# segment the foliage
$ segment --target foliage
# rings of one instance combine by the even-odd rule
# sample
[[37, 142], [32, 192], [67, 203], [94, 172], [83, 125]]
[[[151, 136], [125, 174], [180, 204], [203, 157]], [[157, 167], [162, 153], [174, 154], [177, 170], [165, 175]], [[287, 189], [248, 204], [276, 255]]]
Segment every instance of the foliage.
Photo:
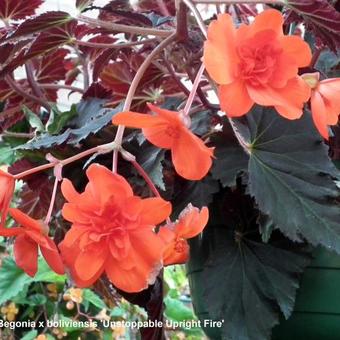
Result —
[[[4, 0], [0, 4], [0, 79], [0, 168], [16, 177], [16, 192], [7, 192], [0, 181], [0, 218], [7, 212], [6, 199], [13, 194], [11, 204], [37, 221], [35, 225], [48, 224], [39, 233], [62, 249], [72, 230], [76, 230], [75, 223], [105, 228], [121, 219], [131, 227], [144, 220], [149, 232], [131, 238], [133, 253], [124, 257], [127, 234], [125, 229], [93, 254], [82, 272], [92, 271], [93, 285], [89, 286], [77, 274], [75, 248], [106, 238], [113, 231], [98, 233], [91, 230], [74, 238], [69, 248], [69, 258], [62, 252], [67, 269], [66, 275], [56, 275], [39, 253], [37, 274], [32, 278], [24, 272], [10, 235], [0, 239], [0, 300], [2, 320], [63, 321], [62, 327], [28, 327], [4, 330], [0, 335], [30, 340], [44, 334], [46, 339], [137, 339], [140, 335], [144, 339], [205, 339], [204, 331], [214, 339], [248, 340], [269, 339], [272, 327], [292, 314], [300, 278], [309, 262], [312, 248], [319, 245], [340, 253], [340, 127], [329, 117], [338, 106], [331, 86], [323, 93], [329, 78], [340, 77], [339, 40], [339, 2], [300, 0], [278, 1], [274, 10], [265, 5], [265, 14], [275, 19], [260, 23], [262, 33], [250, 39], [253, 28], [249, 23], [249, 16], [259, 17], [256, 6], [238, 3], [225, 8], [227, 13], [211, 24], [207, 39], [187, 7], [181, 0], [178, 7], [173, 0], [151, 1], [141, 0], [132, 5], [127, 1], [113, 0], [100, 8], [91, 0], [70, 1], [78, 13], [73, 15], [61, 10], [37, 14], [42, 1]], [[110, 267], [112, 272], [121, 266], [120, 284], [141, 272], [153, 272], [142, 283], [147, 289], [129, 292], [118, 289], [102, 265], [97, 268], [103, 248], [108, 248], [119, 265]], [[151, 261], [162, 239], [183, 255], [180, 264], [185, 262], [190, 248], [190, 263], [160, 268], [165, 255], [156, 263]], [[135, 328], [122, 325], [104, 326], [105, 321], [171, 321], [174, 327]], [[193, 207], [209, 207], [210, 219], [201, 236], [193, 238], [201, 217]], [[205, 319], [224, 320], [221, 328], [185, 326]], [[149, 200], [154, 194], [171, 203], [172, 211], [162, 216], [162, 204], [154, 208], [149, 202], [163, 202], [160, 198]], [[105, 168], [104, 175], [88, 180], [85, 172], [90, 173], [94, 161]], [[253, 60], [253, 44], [258, 49], [260, 68], [248, 77]], [[196, 181], [184, 176], [183, 168], [189, 172], [204, 173], [204, 178]], [[297, 24], [303, 22], [307, 28], [303, 38], [312, 48], [312, 59], [308, 45], [302, 42]], [[114, 125], [115, 119], [131, 119], [122, 135], [122, 127]], [[186, 236], [170, 236], [169, 230], [179, 225]], [[206, 25], [215, 19], [216, 6], [210, 5]], [[280, 27], [272, 47], [268, 42], [274, 34], [269, 32], [275, 25]], [[244, 36], [232, 43], [232, 31], [243, 30]], [[282, 36], [282, 12], [285, 16], [284, 32], [295, 33], [294, 37]], [[115, 213], [106, 215], [106, 209], [116, 202]], [[320, 94], [321, 107], [316, 114], [315, 99]], [[16, 223], [9, 216], [5, 225], [12, 229]], [[254, 85], [259, 79], [266, 91], [261, 91]], [[212, 99], [216, 93], [225, 111]], [[286, 53], [278, 62], [275, 58], [282, 49]], [[234, 30], [233, 21], [246, 24]], [[78, 215], [68, 214], [66, 209], [76, 209]], [[243, 55], [235, 61], [232, 50]], [[91, 321], [97, 324], [84, 326], [79, 323]], [[312, 96], [311, 104], [306, 102], [306, 93]], [[34, 232], [31, 240], [42, 242]], [[227, 26], [228, 30], [219, 35], [219, 29]], [[202, 58], [207, 72], [200, 67]], [[59, 183], [64, 178], [62, 194]], [[104, 213], [105, 223], [98, 222]], [[112, 167], [121, 177], [111, 173]], [[65, 185], [68, 179], [74, 187]], [[308, 73], [306, 82], [301, 75]], [[141, 248], [145, 257], [138, 256]]]

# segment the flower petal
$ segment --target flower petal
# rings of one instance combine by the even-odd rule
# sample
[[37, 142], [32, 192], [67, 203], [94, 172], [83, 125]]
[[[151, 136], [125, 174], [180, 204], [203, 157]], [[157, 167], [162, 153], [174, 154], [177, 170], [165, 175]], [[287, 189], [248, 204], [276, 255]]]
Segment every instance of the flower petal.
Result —
[[61, 190], [63, 195], [68, 202], [75, 202], [80, 198], [80, 194], [76, 191], [71, 181], [70, 180], [65, 178], [66, 179], [63, 179], [61, 186]]
[[235, 68], [236, 68], [238, 59], [235, 44], [235, 29], [233, 24], [232, 17], [228, 14], [220, 14], [217, 20], [213, 21], [209, 26], [208, 31], [208, 38], [204, 46], [204, 51], [203, 62], [210, 76], [219, 84], [228, 84], [234, 81], [235, 75]]
[[289, 35], [291, 36], [283, 36], [281, 39], [280, 43], [285, 53], [289, 55], [295, 62], [298, 67], [307, 67], [310, 63], [312, 58], [312, 54], [311, 50], [309, 46], [301, 37], [293, 35]]
[[268, 86], [258, 87], [247, 86], [248, 92], [251, 98], [258, 104], [265, 106], [274, 106], [280, 114], [286, 118], [291, 119], [297, 119], [301, 117], [303, 112], [302, 113], [303, 104], [309, 99], [311, 91], [309, 86], [299, 77], [296, 77], [290, 80], [289, 80], [286, 86], [278, 89], [272, 88]]
[[272, 9], [267, 9], [256, 16], [254, 22], [249, 26], [251, 31], [252, 36], [259, 32], [267, 30], [271, 30], [273, 31], [279, 36], [283, 35], [283, 28], [282, 30], [284, 20], [282, 15], [280, 11]]
[[87, 249], [80, 252], [77, 257], [74, 263], [74, 267], [76, 272], [80, 279], [85, 281], [90, 280], [97, 275], [99, 271], [103, 271], [104, 265], [107, 258], [109, 254], [109, 249], [105, 244], [101, 243], [91, 244]]
[[40, 246], [41, 253], [52, 270], [58, 274], [62, 275], [65, 273], [64, 269], [64, 265], [61, 259], [61, 257], [55, 244], [50, 238], [46, 237], [47, 242], [49, 246], [48, 248], [43, 246]]
[[166, 201], [159, 197], [153, 198], [147, 198], [142, 200], [141, 203], [142, 208], [140, 212], [141, 223], [149, 225], [156, 225], [162, 222], [170, 216], [172, 210], [172, 206], [170, 202]]
[[340, 114], [340, 97], [339, 93], [340, 89], [340, 78], [330, 78], [320, 82], [318, 88], [319, 93], [326, 99], [325, 102], [326, 110], [327, 114], [326, 119], [328, 125], [336, 125], [338, 121], [338, 118]]
[[[107, 261], [105, 270], [111, 282], [118, 288], [126, 292], [139, 292], [147, 288], [149, 284], [153, 284], [162, 266], [162, 257], [164, 249], [164, 242], [153, 232], [146, 228], [131, 233], [130, 239], [132, 246], [130, 253], [127, 258], [120, 261]], [[131, 261], [133, 260], [136, 266], [128, 270], [123, 268], [130, 268], [120, 262]]]
[[189, 257], [189, 246], [186, 240], [177, 238], [176, 234], [173, 230], [165, 226], [160, 228], [160, 230], [158, 234], [160, 238], [164, 241], [166, 245], [165, 249], [163, 253], [163, 264], [164, 266], [177, 264], [181, 264], [186, 263]]
[[14, 208], [9, 208], [9, 212], [13, 219], [21, 226], [25, 229], [30, 229], [39, 233], [43, 232], [42, 231], [42, 228], [41, 221], [36, 220], [30, 217], [29, 216], [18, 209]]
[[318, 91], [314, 91], [312, 92], [311, 101], [311, 107], [313, 120], [315, 125], [320, 133], [324, 138], [328, 140], [329, 136], [326, 117], [327, 114], [325, 105], [322, 97]]
[[15, 184], [15, 180], [12, 175], [0, 170], [0, 228], [4, 227], [5, 225], [9, 207], [14, 191]]
[[182, 238], [189, 239], [194, 237], [201, 233], [207, 224], [209, 219], [209, 211], [207, 207], [203, 207], [200, 212], [198, 208], [190, 206], [185, 209], [182, 213], [175, 227], [175, 232], [178, 236]]
[[148, 114], [145, 114], [128, 111], [129, 112], [122, 112], [117, 114], [113, 116], [112, 121], [113, 125], [123, 125], [132, 128], [145, 128], [152, 127], [158, 124], [159, 122], [159, 117]]
[[38, 245], [28, 237], [24, 235], [20, 235], [16, 237], [14, 244], [14, 255], [16, 263], [19, 267], [25, 271], [28, 275], [32, 277], [36, 274], [38, 267], [37, 268], [38, 254]]
[[177, 173], [184, 178], [191, 180], [199, 180], [203, 178], [208, 172], [212, 165], [213, 149], [206, 146], [201, 139], [188, 130], [183, 130], [180, 137], [173, 146], [172, 150], [172, 160]]
[[245, 114], [253, 107], [254, 101], [251, 99], [243, 82], [241, 81], [236, 81], [228, 85], [221, 85], [219, 88], [219, 97], [222, 111], [224, 111], [228, 117], [239, 117]]
[[109, 169], [101, 165], [94, 163], [88, 168], [86, 172], [89, 182], [86, 188], [85, 192], [91, 192], [94, 199], [98, 200], [97, 203], [101, 206], [110, 200], [114, 197], [124, 198], [128, 197], [133, 196], [133, 192], [131, 187], [124, 177], [117, 174], [112, 173]]

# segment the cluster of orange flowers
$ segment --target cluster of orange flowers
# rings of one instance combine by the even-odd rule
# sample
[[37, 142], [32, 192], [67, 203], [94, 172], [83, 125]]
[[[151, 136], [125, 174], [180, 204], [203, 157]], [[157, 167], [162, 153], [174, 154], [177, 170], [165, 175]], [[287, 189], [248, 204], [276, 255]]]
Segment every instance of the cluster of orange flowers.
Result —
[[[86, 172], [89, 181], [83, 193], [78, 193], [69, 180], [63, 179], [62, 192], [67, 201], [62, 210], [63, 217], [73, 224], [58, 247], [49, 236], [49, 228], [44, 222], [35, 220], [17, 209], [9, 208], [15, 185], [15, 177], [0, 170], [0, 236], [15, 236], [14, 254], [17, 265], [32, 277], [37, 272], [38, 249], [56, 273], [63, 274], [66, 267], [79, 287], [86, 287], [92, 284], [104, 273], [117, 288], [129, 292], [138, 292], [153, 283], [162, 266], [186, 262], [190, 253], [187, 240], [199, 234], [207, 224], [209, 213], [206, 207], [199, 209], [189, 205], [173, 224], [170, 219], [172, 204], [158, 197], [144, 199], [135, 195], [129, 183], [119, 175], [98, 164], [92, 164]], [[340, 79], [330, 79], [319, 81], [319, 73], [298, 75], [299, 68], [309, 66], [311, 59], [310, 47], [299, 36], [285, 36], [282, 31], [283, 19], [281, 13], [275, 10], [267, 10], [256, 17], [253, 23], [236, 28], [228, 14], [222, 14], [210, 25], [204, 51], [204, 64], [209, 74], [219, 85], [219, 95], [222, 109], [230, 117], [238, 117], [247, 113], [255, 103], [265, 106], [274, 106], [279, 114], [289, 119], [301, 118], [304, 104], [311, 98], [311, 110], [316, 127], [324, 137], [328, 139], [328, 125], [336, 124], [340, 111]], [[133, 112], [123, 112], [114, 116], [113, 124], [141, 128], [146, 139], [155, 146], [170, 150], [175, 169], [180, 176], [190, 180], [200, 180], [207, 174], [212, 164], [213, 152], [204, 142], [190, 131], [190, 120], [185, 113], [171, 111], [148, 105], [153, 115]], [[19, 226], [11, 228], [4, 227], [8, 212]]]
[[[0, 202], [1, 218], [0, 235], [8, 237], [16, 237], [14, 248], [15, 261], [28, 275], [34, 276], [37, 271], [38, 248], [52, 269], [59, 274], [64, 274], [64, 266], [69, 269], [76, 284], [80, 287], [90, 286], [105, 272], [110, 281], [118, 288], [127, 292], [138, 292], [153, 283], [161, 268], [165, 265], [184, 263], [188, 260], [189, 248], [186, 240], [199, 234], [208, 222], [208, 209], [204, 207], [201, 211], [190, 205], [184, 210], [177, 222], [171, 223], [169, 219], [172, 209], [171, 203], [159, 197], [143, 199], [134, 195], [132, 188], [122, 176], [113, 173], [105, 167], [98, 164], [91, 164], [86, 173], [89, 181], [83, 193], [78, 193], [69, 180], [63, 179], [62, 192], [67, 201], [62, 210], [63, 217], [72, 223], [72, 227], [66, 234], [64, 239], [57, 247], [52, 239], [48, 236], [49, 228], [44, 222], [33, 219], [19, 210], [9, 207], [13, 193], [15, 181], [14, 177], [0, 170]], [[5, 223], [8, 212], [19, 226], [6, 229]], [[161, 226], [158, 233], [155, 228], [165, 220], [169, 221]]]

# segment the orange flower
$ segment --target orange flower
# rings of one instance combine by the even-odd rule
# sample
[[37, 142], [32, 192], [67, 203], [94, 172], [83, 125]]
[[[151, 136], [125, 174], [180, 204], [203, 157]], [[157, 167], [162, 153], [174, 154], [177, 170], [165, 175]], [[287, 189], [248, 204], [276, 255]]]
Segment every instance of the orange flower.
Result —
[[308, 66], [311, 60], [311, 51], [307, 43], [297, 36], [284, 36], [282, 28], [283, 22], [282, 14], [278, 11], [270, 9], [258, 15], [252, 24], [248, 25], [242, 24], [238, 29], [234, 27], [231, 16], [227, 14], [222, 14], [209, 25], [208, 36], [204, 49], [204, 64], [209, 74], [219, 85], [219, 95], [222, 110], [230, 117], [238, 117], [247, 113], [255, 103], [265, 106], [274, 106], [281, 115], [289, 119], [298, 119], [302, 114], [303, 103], [310, 98], [310, 89], [298, 75], [298, 68]]
[[160, 198], [151, 198], [143, 199], [134, 195], [131, 187], [125, 179], [98, 164], [93, 164], [88, 169], [86, 173], [89, 180], [84, 192], [80, 194], [76, 192], [71, 182], [65, 178], [62, 184], [62, 193], [69, 203], [64, 204], [62, 212], [65, 219], [72, 222], [72, 226], [61, 243], [60, 248], [66, 264], [70, 267], [72, 276], [79, 287], [86, 287], [92, 284], [105, 272], [112, 283], [118, 288], [127, 292], [137, 292], [147, 288], [148, 284], [153, 283], [162, 265], [162, 256], [164, 248], [164, 244], [154, 231], [155, 226], [165, 220], [171, 214], [171, 204]]
[[340, 114], [340, 78], [332, 78], [320, 81], [319, 80], [320, 73], [316, 72], [302, 75], [302, 77], [312, 90], [311, 99], [311, 107], [313, 120], [315, 125], [323, 137], [328, 140], [329, 136], [328, 125], [336, 125]]
[[181, 214], [178, 221], [172, 226], [165, 226], [160, 229], [159, 236], [164, 240], [167, 245], [163, 255], [163, 265], [181, 264], [187, 262], [189, 255], [189, 246], [187, 240], [196, 236], [202, 232], [208, 221], [209, 217], [209, 211], [207, 207], [203, 207], [201, 211], [190, 204], [188, 206]]
[[58, 274], [64, 274], [64, 267], [57, 248], [55, 244], [48, 236], [48, 226], [43, 223], [42, 221], [34, 220], [24, 213], [17, 209], [11, 208], [8, 212], [19, 225], [19, 227], [9, 228], [1, 228], [0, 233], [1, 236], [16, 236], [14, 244], [14, 253], [16, 264], [21, 268], [29, 275], [33, 277], [37, 273], [38, 248], [40, 248], [42, 254], [49, 266]]
[[187, 179], [192, 180], [198, 180], [203, 178], [209, 170], [212, 164], [213, 148], [208, 148], [201, 139], [192, 133], [188, 128], [178, 112], [171, 111], [159, 108], [148, 103], [149, 108], [156, 114], [151, 115], [132, 112], [122, 112], [114, 116], [112, 122], [117, 125], [123, 125], [134, 128], [142, 128], [146, 139], [151, 143], [158, 147], [171, 150], [173, 164], [178, 174]]
[[15, 184], [15, 180], [13, 176], [12, 175], [0, 170], [0, 228], [3, 228], [5, 224], [8, 211], [10, 203], [11, 200], [13, 195]]

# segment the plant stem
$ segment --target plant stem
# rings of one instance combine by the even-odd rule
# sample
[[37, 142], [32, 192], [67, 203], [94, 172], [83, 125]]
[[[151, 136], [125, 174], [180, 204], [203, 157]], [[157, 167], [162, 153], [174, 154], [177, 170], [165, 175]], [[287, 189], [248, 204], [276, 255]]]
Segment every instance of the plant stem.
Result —
[[[135, 75], [128, 92], [122, 111], [128, 111], [130, 108], [135, 94], [138, 86], [144, 74], [154, 58], [167, 46], [175, 39], [177, 33], [173, 33], [162, 41], [148, 56], [144, 61], [140, 67]], [[119, 125], [117, 131], [116, 136], [114, 142], [119, 146], [121, 145], [125, 128], [123, 125]], [[118, 148], [113, 151], [113, 162], [112, 169], [115, 174], [117, 171], [118, 155], [119, 151]]]
[[108, 48], [112, 49], [113, 48], [117, 49], [121, 48], [130, 47], [134, 46], [147, 44], [153, 42], [154, 42], [158, 39], [156, 38], [149, 38], [151, 39], [146, 39], [138, 41], [131, 42], [125, 43], [112, 44], [106, 43], [97, 43], [88, 41], [76, 40], [75, 42], [77, 45], [90, 47], [95, 48], [100, 48], [104, 49]]
[[312, 57], [312, 59], [310, 63], [310, 67], [313, 68], [314, 68], [323, 50], [323, 48], [317, 48], [314, 53]]
[[38, 104], [43, 107], [45, 107], [47, 111], [50, 111], [50, 107], [40, 98], [33, 95], [25, 91], [10, 75], [6, 75], [5, 78], [5, 80], [10, 87], [16, 92], [23, 97]]
[[42, 165], [25, 171], [20, 173], [13, 176], [16, 179], [21, 179], [37, 172], [43, 171], [54, 167], [59, 164], [60, 165], [64, 166], [81, 159], [94, 153], [100, 153], [102, 154], [111, 152], [115, 147], [116, 147], [114, 143], [110, 142], [112, 143], [103, 144], [84, 151], [74, 156], [72, 156], [63, 160], [59, 160], [53, 161], [47, 164]]
[[160, 195], [157, 189], [152, 181], [148, 175], [145, 171], [137, 161], [131, 161], [132, 164], [138, 172], [143, 178], [149, 187], [150, 189], [156, 197], [160, 197]]
[[63, 89], [70, 90], [74, 92], [84, 93], [84, 90], [81, 88], [73, 86], [61, 84], [57, 84], [43, 83], [38, 83], [38, 86], [42, 88], [49, 89], [57, 89], [55, 90]]
[[47, 214], [44, 222], [48, 225], [51, 219], [52, 214], [55, 202], [56, 196], [59, 180], [56, 175], [53, 189], [50, 203], [49, 207], [48, 212]]
[[25, 63], [25, 69], [27, 77], [28, 82], [30, 85], [32, 89], [35, 96], [42, 99], [45, 103], [45, 107], [47, 107], [49, 108], [48, 112], [49, 111], [51, 110], [51, 106], [48, 103], [46, 98], [44, 94], [39, 87], [34, 76], [33, 69], [33, 65], [31, 61], [32, 60], [30, 60]]
[[189, 96], [185, 106], [183, 110], [184, 115], [188, 116], [189, 114], [190, 109], [194, 100], [201, 78], [205, 69], [205, 67], [203, 63], [202, 63], [198, 71], [196, 76]]
[[144, 35], [149, 35], [161, 37], [168, 37], [173, 34], [173, 31], [167, 30], [161, 30], [157, 29], [140, 27], [136, 26], [130, 26], [108, 22], [97, 19], [90, 18], [80, 14], [77, 18], [79, 21], [84, 22], [91, 26], [100, 27], [113, 31], [123, 33], [139, 34]]
[[1, 136], [7, 137], [20, 138], [30, 139], [34, 137], [36, 135], [33, 133], [23, 133], [8, 131], [6, 130], [2, 132]]
[[193, 1], [189, 0], [182, 0], [191, 11], [193, 14], [195, 18], [200, 29], [205, 37], [207, 37], [207, 30], [203, 19], [200, 13], [194, 4]]
[[176, 13], [177, 29], [176, 27], [177, 36], [177, 40], [180, 42], [184, 42], [188, 40], [189, 35], [188, 31], [187, 14], [187, 9], [186, 5], [179, 0], [176, 0], [176, 9], [177, 9]]

